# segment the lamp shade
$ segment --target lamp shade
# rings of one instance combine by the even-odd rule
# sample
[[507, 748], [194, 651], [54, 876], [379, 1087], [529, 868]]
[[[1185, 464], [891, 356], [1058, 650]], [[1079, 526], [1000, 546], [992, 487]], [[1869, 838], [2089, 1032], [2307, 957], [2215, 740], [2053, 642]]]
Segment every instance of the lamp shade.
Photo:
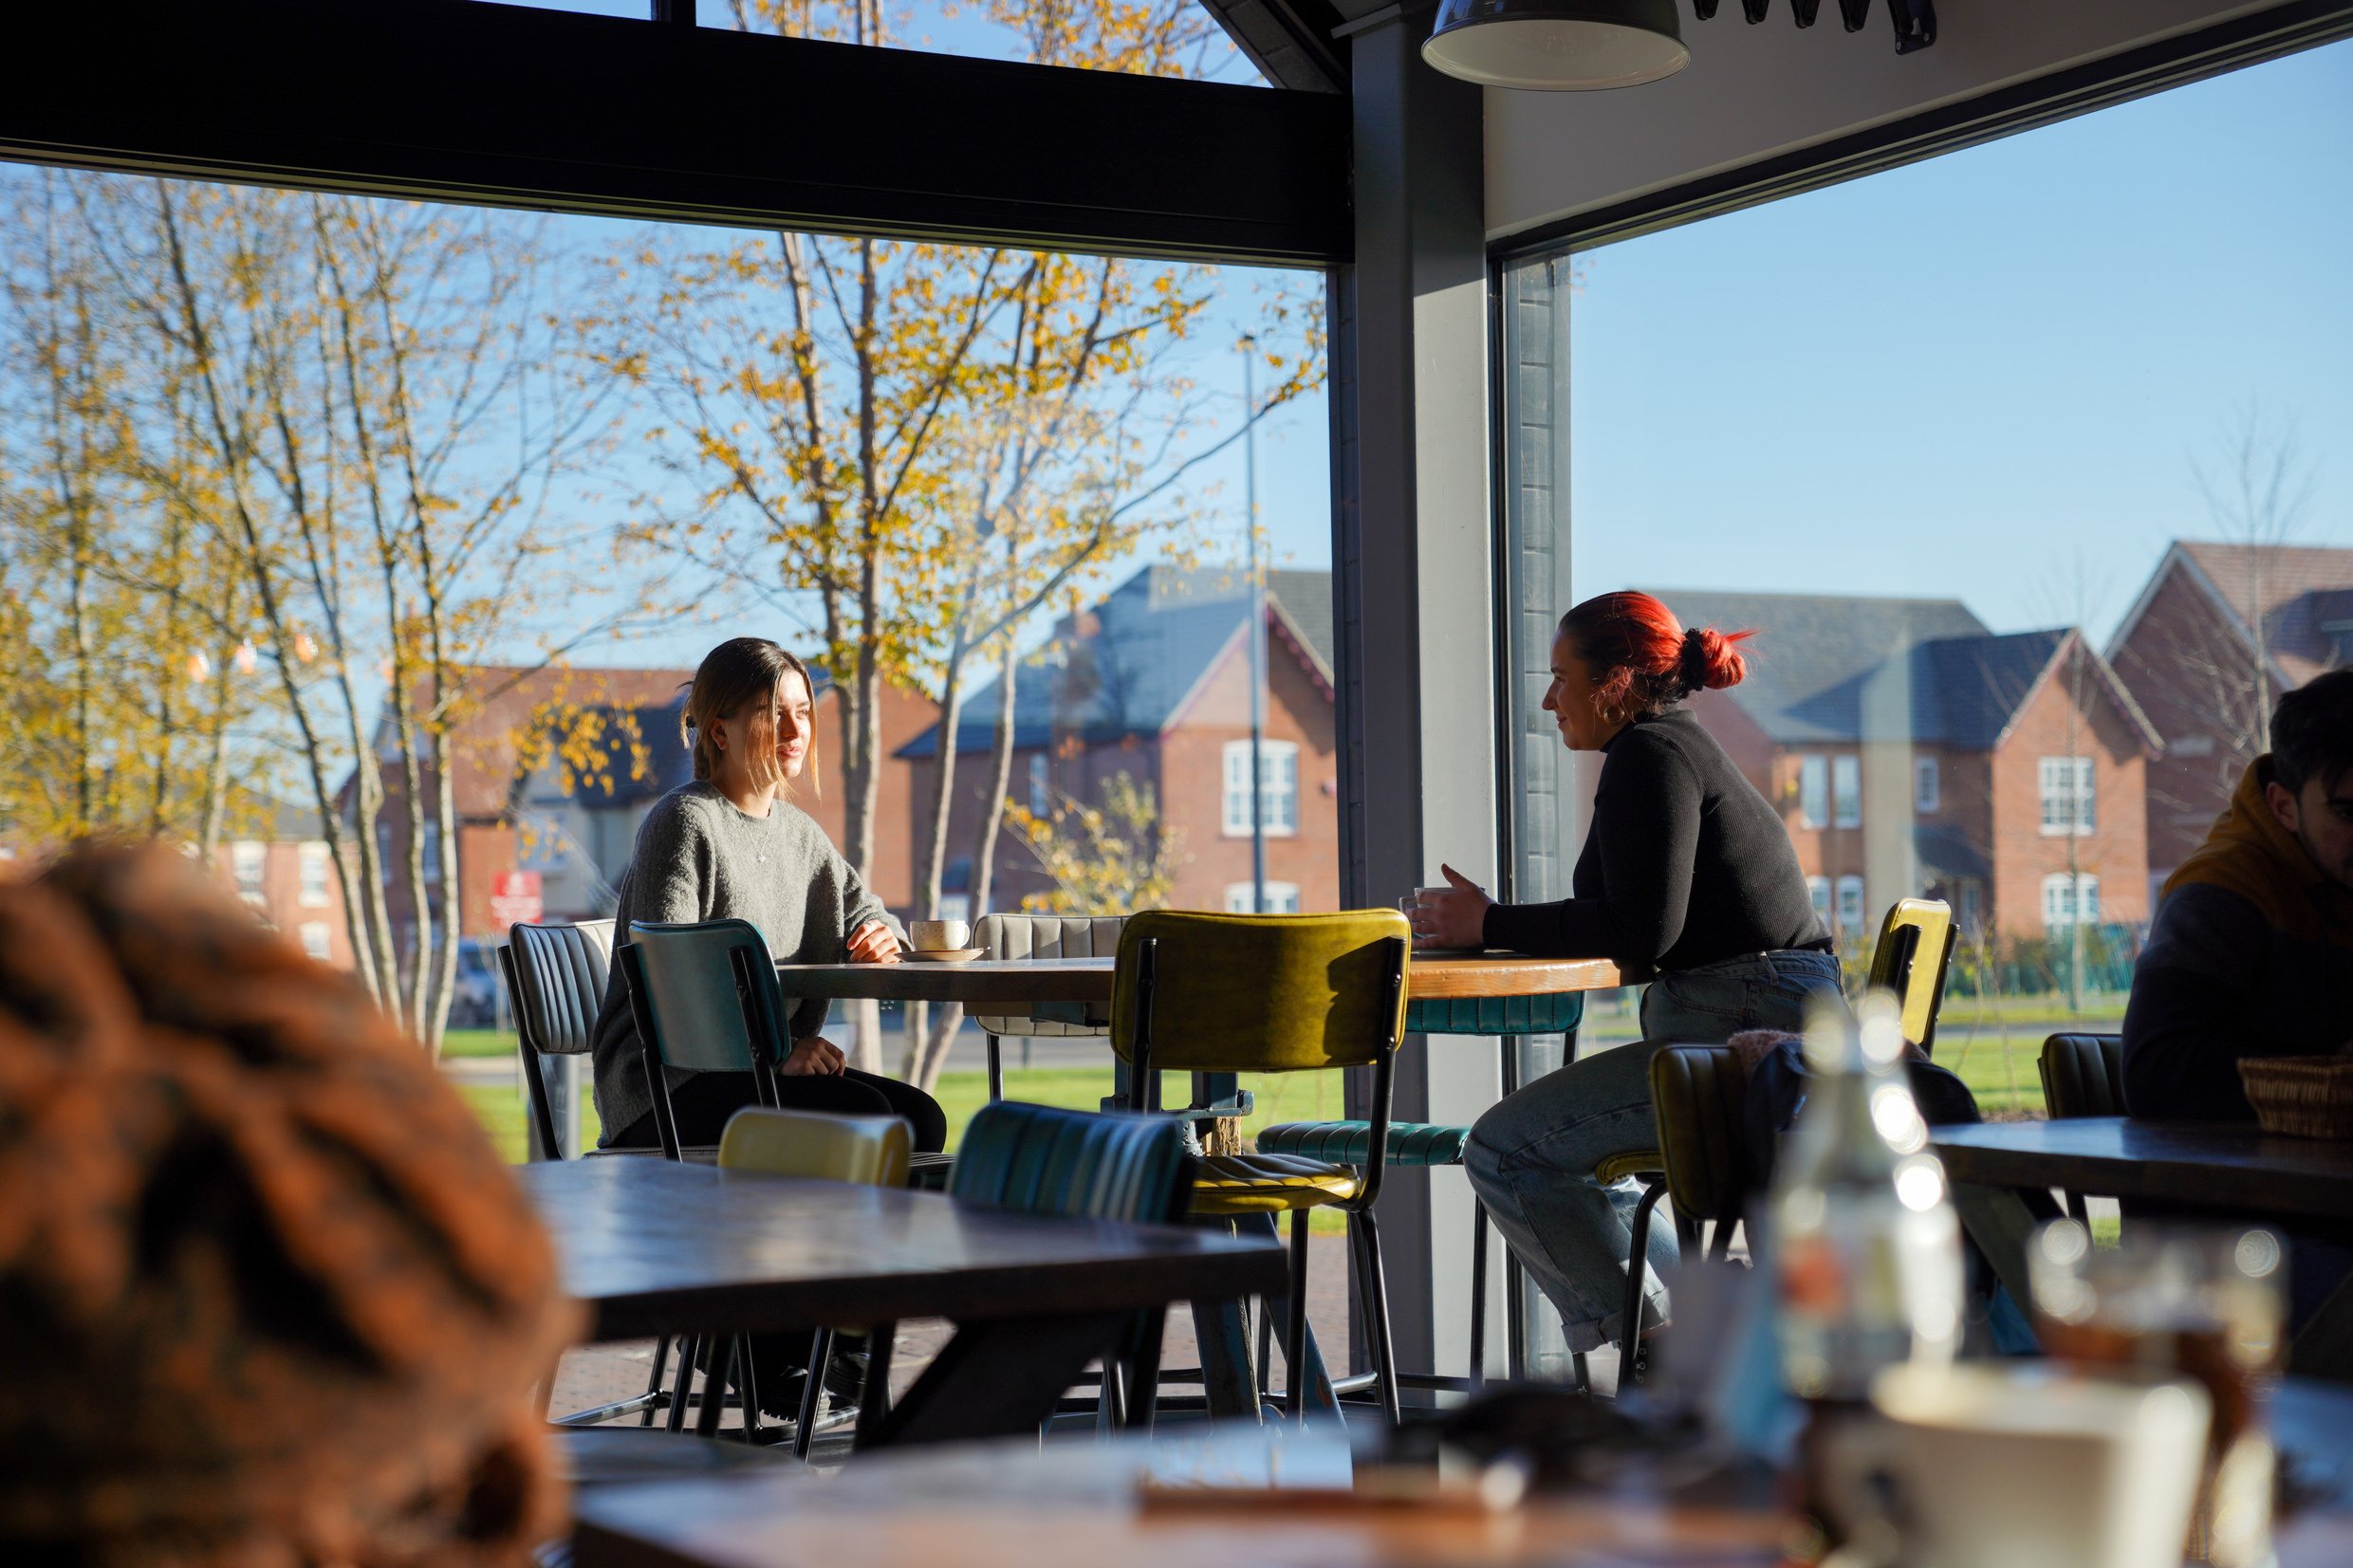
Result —
[[1581, 90], [1634, 85], [1658, 80], [1683, 67], [1690, 54], [1680, 38], [1677, 0], [1442, 0], [1433, 32], [1421, 49], [1426, 63], [1450, 75], [1485, 85], [1539, 90]]

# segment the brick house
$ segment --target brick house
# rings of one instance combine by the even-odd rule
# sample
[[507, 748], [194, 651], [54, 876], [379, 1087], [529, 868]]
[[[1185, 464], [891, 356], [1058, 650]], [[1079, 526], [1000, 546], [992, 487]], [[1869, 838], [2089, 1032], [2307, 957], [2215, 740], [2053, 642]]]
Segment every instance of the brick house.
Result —
[[1968, 930], [2035, 938], [2078, 917], [2136, 924], [2147, 918], [2143, 814], [2146, 760], [2157, 751], [2156, 734], [2114, 673], [2072, 628], [1995, 635], [1956, 600], [1660, 590], [1659, 595], [1687, 623], [1754, 629], [1748, 679], [1729, 691], [1701, 693], [1693, 709], [1749, 777], [1781, 811], [1819, 910], [1843, 932], [1862, 933], [1896, 898], [1920, 894], [1948, 899]]
[[2149, 766], [2147, 855], [2152, 881], [2159, 884], [2202, 839], [2248, 765], [2259, 751], [2270, 702], [2327, 670], [2353, 665], [2353, 548], [2251, 545], [2178, 541], [2172, 544], [2120, 625], [2107, 653], [2113, 667], [2162, 736], [2163, 753]]
[[[1090, 610], [1067, 618], [1016, 673], [1011, 794], [1044, 816], [1058, 800], [1099, 801], [1104, 783], [1122, 771], [1156, 790], [1162, 830], [1180, 836], [1182, 860], [1169, 902], [1178, 908], [1247, 910], [1252, 897], [1249, 745], [1249, 586], [1238, 569], [1153, 566], [1137, 573]], [[1267, 603], [1268, 691], [1262, 753], [1268, 831], [1267, 877], [1270, 910], [1329, 911], [1340, 908], [1330, 575], [1325, 571], [1270, 572]], [[959, 723], [956, 799], [950, 817], [950, 861], [944, 881], [948, 900], [969, 910], [973, 842], [988, 804], [990, 758], [1000, 695], [993, 680], [973, 694]], [[992, 906], [1007, 910], [1050, 886], [1023, 844], [1009, 835], [997, 846]], [[937, 742], [936, 727], [917, 737], [899, 753], [923, 772], [915, 793], [917, 813], [930, 797], [928, 773]]]
[[247, 902], [282, 932], [298, 942], [309, 957], [339, 968], [353, 968], [343, 885], [317, 813], [283, 803], [272, 805], [259, 835], [223, 842], [216, 853], [214, 866]]

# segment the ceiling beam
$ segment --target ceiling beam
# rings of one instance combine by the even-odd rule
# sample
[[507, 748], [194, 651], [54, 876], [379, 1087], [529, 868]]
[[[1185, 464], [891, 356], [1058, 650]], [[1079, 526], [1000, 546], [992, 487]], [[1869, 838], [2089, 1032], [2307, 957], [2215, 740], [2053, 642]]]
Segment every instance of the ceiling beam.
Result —
[[1346, 258], [1350, 241], [1348, 105], [1334, 96], [978, 60], [454, 0], [329, 4], [317, 0], [109, 0], [109, 4], [29, 7], [5, 24], [13, 67], [0, 104], [0, 158], [200, 178], [653, 219], [1240, 263], [1321, 266]]
[[1344, 19], [1330, 0], [1200, 0], [1202, 4], [1269, 83], [1295, 90], [1345, 94], [1349, 85], [1349, 55], [1334, 37]]

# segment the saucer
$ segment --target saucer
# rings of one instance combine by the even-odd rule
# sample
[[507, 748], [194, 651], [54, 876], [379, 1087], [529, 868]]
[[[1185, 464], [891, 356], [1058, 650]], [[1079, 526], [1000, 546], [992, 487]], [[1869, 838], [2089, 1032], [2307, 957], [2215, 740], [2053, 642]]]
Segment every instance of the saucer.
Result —
[[902, 960], [950, 964], [967, 963], [981, 956], [985, 950], [980, 948], [969, 948], [958, 950], [921, 950], [912, 949], [902, 951]]

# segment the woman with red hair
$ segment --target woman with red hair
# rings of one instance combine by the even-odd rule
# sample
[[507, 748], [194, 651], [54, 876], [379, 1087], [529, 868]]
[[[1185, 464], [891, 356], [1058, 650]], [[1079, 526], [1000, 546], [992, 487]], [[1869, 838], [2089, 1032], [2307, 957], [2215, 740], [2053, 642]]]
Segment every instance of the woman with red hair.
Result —
[[[1568, 748], [1604, 754], [1588, 835], [1572, 875], [1572, 897], [1542, 905], [1499, 905], [1448, 866], [1449, 891], [1425, 895], [1412, 919], [1423, 946], [1507, 948], [1541, 956], [1611, 958], [1631, 978], [1649, 980], [1640, 1007], [1643, 1042], [1580, 1060], [1506, 1098], [1476, 1123], [1464, 1160], [1472, 1183], [1507, 1240], [1563, 1315], [1572, 1350], [1588, 1350], [1619, 1337], [1635, 1192], [1598, 1185], [1592, 1173], [1603, 1158], [1658, 1145], [1648, 1085], [1648, 1059], [1663, 1042], [1720, 1042], [1743, 1029], [1800, 1030], [1812, 998], [1842, 1000], [1840, 967], [1779, 816], [1683, 704], [1696, 691], [1730, 687], [1745, 677], [1744, 634], [1684, 627], [1662, 601], [1628, 591], [1587, 600], [1565, 615], [1551, 649], [1552, 680], [1544, 700]], [[1653, 1264], [1676, 1262], [1671, 1229], [1651, 1230]], [[1664, 1321], [1664, 1295], [1654, 1283], [1650, 1313]]]

